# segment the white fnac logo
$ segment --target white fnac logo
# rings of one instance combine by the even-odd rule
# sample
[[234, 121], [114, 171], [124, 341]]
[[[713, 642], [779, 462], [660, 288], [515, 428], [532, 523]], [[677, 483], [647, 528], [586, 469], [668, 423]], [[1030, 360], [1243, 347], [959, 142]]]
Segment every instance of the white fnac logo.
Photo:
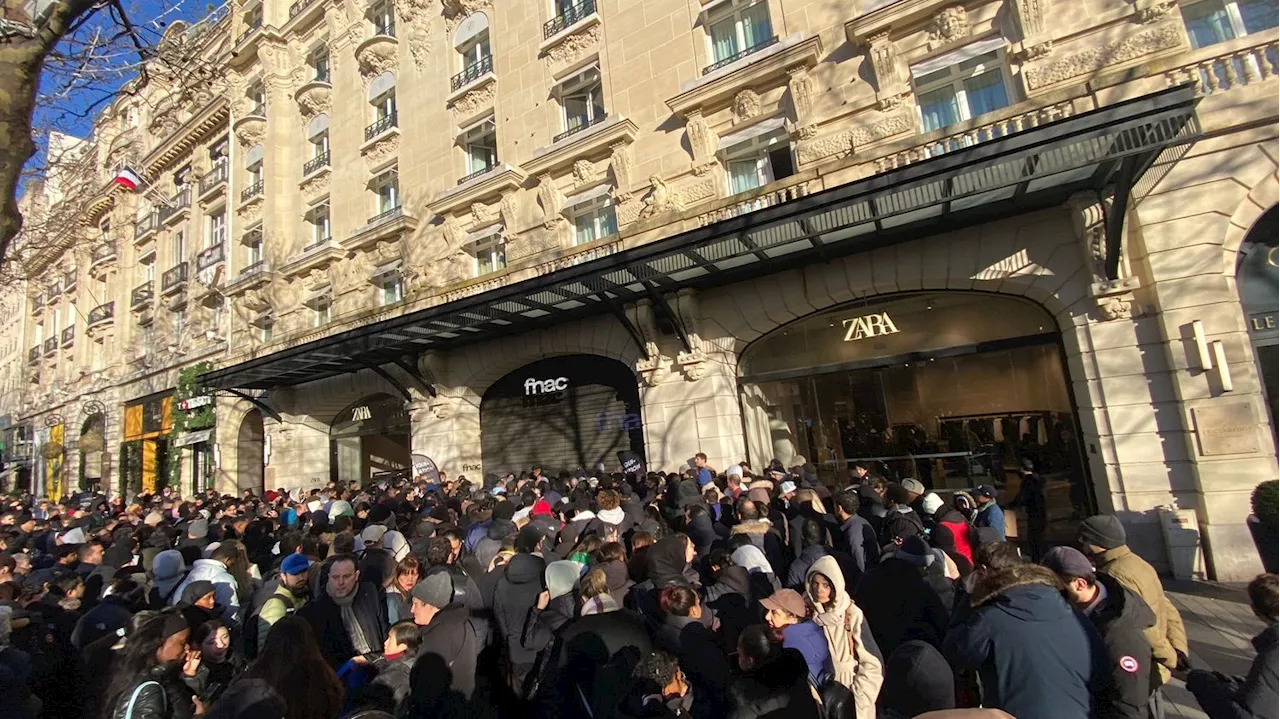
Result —
[[548, 394], [566, 390], [569, 385], [569, 381], [567, 377], [541, 379], [529, 378], [524, 381], [525, 396], [533, 395]]

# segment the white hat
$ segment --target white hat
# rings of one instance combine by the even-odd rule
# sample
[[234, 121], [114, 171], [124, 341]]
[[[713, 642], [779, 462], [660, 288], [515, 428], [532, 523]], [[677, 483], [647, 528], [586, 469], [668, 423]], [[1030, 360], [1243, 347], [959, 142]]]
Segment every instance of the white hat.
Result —
[[76, 527], [61, 535], [61, 540], [62, 544], [66, 545], [83, 544], [86, 540], [84, 532], [82, 528]]
[[923, 495], [927, 490], [919, 480], [912, 478], [907, 478], [901, 481], [902, 488], [909, 492], [919, 495]]
[[374, 545], [382, 542], [384, 537], [388, 530], [385, 525], [377, 524], [371, 524], [364, 529], [360, 536], [364, 545]]
[[791, 481], [784, 481], [779, 485], [778, 490], [779, 495], [785, 495], [796, 491], [796, 484]]
[[309, 512], [318, 512], [322, 507], [324, 503], [319, 500], [312, 500], [306, 503], [306, 507]]
[[403, 560], [408, 554], [410, 550], [409, 544], [402, 533], [396, 530], [391, 530], [386, 532], [383, 538], [384, 546], [393, 556], [398, 561]]
[[743, 475], [743, 471], [741, 465], [737, 464], [733, 464], [726, 468], [725, 473], [726, 476], [736, 476], [742, 479]]
[[944, 502], [936, 493], [930, 492], [923, 496], [921, 502], [921, 506], [925, 513], [932, 516], [937, 510], [943, 506]]

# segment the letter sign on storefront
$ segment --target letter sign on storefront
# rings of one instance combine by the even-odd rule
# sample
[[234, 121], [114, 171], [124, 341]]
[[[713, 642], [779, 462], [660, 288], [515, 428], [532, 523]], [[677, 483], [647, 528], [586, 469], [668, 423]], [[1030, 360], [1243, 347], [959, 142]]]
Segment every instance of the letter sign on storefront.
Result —
[[900, 332], [886, 311], [884, 312], [843, 320], [842, 324], [847, 329], [844, 341], [855, 341], [870, 337], [883, 336]]
[[533, 378], [526, 379], [524, 383], [525, 395], [529, 395], [548, 394], [566, 390], [569, 384], [568, 377], [560, 377], [558, 378], [541, 380]]
[[351, 420], [352, 422], [370, 420], [372, 418], [370, 406], [360, 406], [353, 409]]

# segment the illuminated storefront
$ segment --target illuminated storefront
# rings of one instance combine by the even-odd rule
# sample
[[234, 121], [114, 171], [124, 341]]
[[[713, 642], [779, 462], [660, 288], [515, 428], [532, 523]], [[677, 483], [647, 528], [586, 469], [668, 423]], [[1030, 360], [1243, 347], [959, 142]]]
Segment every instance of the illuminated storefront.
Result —
[[154, 493], [163, 489], [169, 483], [168, 456], [170, 449], [169, 435], [172, 428], [172, 392], [163, 392], [130, 402], [125, 404], [123, 442], [121, 446], [120, 474], [122, 485], [120, 494], [128, 496], [138, 493]]

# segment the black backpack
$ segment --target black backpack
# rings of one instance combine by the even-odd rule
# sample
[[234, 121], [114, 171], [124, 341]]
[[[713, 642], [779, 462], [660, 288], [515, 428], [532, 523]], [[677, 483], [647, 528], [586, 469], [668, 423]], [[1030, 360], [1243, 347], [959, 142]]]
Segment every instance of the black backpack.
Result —
[[242, 647], [244, 655], [247, 659], [256, 658], [260, 641], [260, 615], [263, 608], [271, 601], [279, 601], [285, 605], [285, 617], [294, 614], [297, 610], [295, 605], [276, 593], [274, 587], [264, 598], [260, 598], [266, 588], [265, 583], [263, 589], [254, 597], [251, 610], [243, 620], [242, 625]]

